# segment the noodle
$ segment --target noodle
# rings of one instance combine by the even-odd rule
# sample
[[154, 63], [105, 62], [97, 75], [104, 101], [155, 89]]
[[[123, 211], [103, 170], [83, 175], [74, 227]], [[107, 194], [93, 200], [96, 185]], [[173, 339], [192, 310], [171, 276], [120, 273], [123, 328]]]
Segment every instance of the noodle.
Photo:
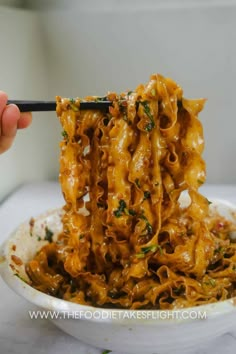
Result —
[[[230, 241], [230, 232], [234, 229], [233, 225], [222, 217], [209, 211], [209, 201], [197, 191], [206, 179], [205, 164], [201, 156], [204, 146], [202, 126], [197, 115], [203, 108], [205, 99], [191, 100], [183, 98], [181, 88], [173, 81], [158, 74], [152, 76], [146, 85], [140, 85], [134, 92], [126, 92], [119, 95], [110, 92], [105, 98], [90, 97], [86, 100], [112, 100], [112, 105], [108, 112], [92, 110], [80, 111], [80, 99], [73, 100], [57, 97], [57, 113], [63, 128], [63, 139], [61, 143], [60, 172], [60, 181], [65, 201], [63, 220], [63, 231], [57, 241], [44, 246], [26, 267], [27, 272], [35, 288], [52, 295], [77, 303], [104, 307], [170, 309], [199, 305], [226, 299], [236, 295], [236, 244]], [[187, 207], [180, 206], [180, 197], [183, 191], [187, 191], [191, 201]]]

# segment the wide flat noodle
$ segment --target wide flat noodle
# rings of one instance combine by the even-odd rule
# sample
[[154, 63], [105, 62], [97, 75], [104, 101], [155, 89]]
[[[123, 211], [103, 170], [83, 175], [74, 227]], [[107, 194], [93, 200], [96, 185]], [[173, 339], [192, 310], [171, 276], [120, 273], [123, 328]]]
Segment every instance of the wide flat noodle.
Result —
[[[57, 97], [57, 113], [63, 128], [64, 139], [61, 143], [60, 172], [60, 181], [66, 204], [63, 219], [63, 231], [57, 242], [44, 246], [41, 250], [27, 266], [27, 271], [35, 287], [40, 290], [73, 302], [105, 307], [170, 309], [198, 305], [225, 299], [235, 295], [236, 270], [236, 244], [230, 242], [229, 234], [235, 227], [219, 215], [209, 215], [209, 201], [197, 191], [206, 179], [205, 164], [201, 156], [204, 146], [202, 125], [198, 118], [198, 114], [203, 108], [206, 99], [190, 100], [183, 98], [182, 89], [172, 80], [157, 74], [152, 76], [147, 85], [140, 85], [134, 92], [126, 92], [119, 95], [112, 93], [103, 98], [89, 97], [85, 100], [112, 100], [112, 105], [108, 112], [91, 110], [80, 111], [80, 99], [73, 100]], [[190, 198], [190, 204], [184, 208], [180, 206], [179, 197], [186, 190]]]

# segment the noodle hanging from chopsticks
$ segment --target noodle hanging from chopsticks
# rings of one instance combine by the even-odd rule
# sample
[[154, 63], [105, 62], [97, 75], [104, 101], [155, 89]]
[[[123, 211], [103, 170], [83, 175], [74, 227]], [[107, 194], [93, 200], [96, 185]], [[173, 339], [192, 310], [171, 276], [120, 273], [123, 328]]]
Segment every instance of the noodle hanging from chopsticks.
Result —
[[[205, 164], [201, 156], [204, 147], [203, 130], [197, 114], [204, 108], [205, 99], [191, 100], [185, 99], [181, 88], [172, 80], [157, 74], [152, 76], [147, 84], [138, 86], [136, 90], [120, 94], [110, 93], [104, 98], [88, 96], [86, 100], [109, 100], [113, 102], [108, 112], [94, 110], [80, 111], [80, 99], [73, 100], [57, 97], [57, 113], [63, 128], [63, 140], [61, 144], [60, 169], [60, 181], [65, 201], [63, 220], [63, 230], [57, 241], [44, 246], [27, 266], [27, 272], [35, 288], [52, 295], [77, 303], [105, 307], [126, 308], [171, 309], [199, 305], [226, 299], [236, 295], [236, 244], [230, 241], [230, 232], [236, 227], [222, 217], [209, 211], [209, 201], [197, 191], [206, 179]], [[189, 194], [190, 204], [183, 208], [179, 198], [185, 190]]]

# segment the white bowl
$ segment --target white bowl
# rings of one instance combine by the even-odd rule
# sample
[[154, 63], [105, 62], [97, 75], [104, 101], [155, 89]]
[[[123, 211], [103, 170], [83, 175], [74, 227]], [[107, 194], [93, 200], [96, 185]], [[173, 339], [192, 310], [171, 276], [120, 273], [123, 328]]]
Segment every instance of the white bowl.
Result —
[[[144, 354], [151, 353], [159, 354], [176, 353], [188, 353], [193, 349], [205, 344], [213, 339], [233, 330], [236, 324], [236, 298], [220, 302], [176, 311], [140, 310], [135, 311], [97, 308], [73, 303], [52, 297], [36, 290], [27, 284], [28, 278], [25, 272], [25, 265], [47, 241], [44, 241], [46, 226], [53, 231], [55, 240], [61, 229], [61, 210], [54, 210], [36, 218], [32, 234], [30, 230], [29, 222], [22, 224], [9, 238], [2, 247], [0, 253], [0, 272], [6, 283], [17, 293], [32, 303], [38, 305], [41, 310], [56, 311], [57, 319], [48, 317], [53, 323], [64, 331], [80, 340], [98, 347], [128, 353]], [[236, 210], [236, 206], [221, 200], [215, 200], [211, 206], [225, 216], [232, 219]], [[199, 318], [195, 318], [200, 314]]]

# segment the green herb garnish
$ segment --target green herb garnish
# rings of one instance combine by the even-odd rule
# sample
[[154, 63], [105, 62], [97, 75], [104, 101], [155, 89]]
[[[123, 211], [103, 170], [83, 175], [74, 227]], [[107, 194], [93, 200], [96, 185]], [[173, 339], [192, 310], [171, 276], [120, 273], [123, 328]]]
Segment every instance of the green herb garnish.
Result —
[[121, 214], [123, 213], [128, 216], [128, 215], [135, 216], [136, 214], [135, 210], [131, 209], [128, 209], [126, 205], [126, 202], [124, 200], [120, 200], [119, 203], [119, 208], [114, 211], [114, 215], [118, 218], [123, 215]]
[[136, 258], [140, 259], [145, 257], [145, 254], [143, 253], [137, 253], [136, 256]]
[[107, 96], [102, 96], [104, 97], [97, 97], [93, 100], [96, 102], [107, 101]]
[[74, 104], [70, 104], [71, 109], [76, 112], [80, 111], [79, 110], [79, 108], [75, 105]]
[[182, 284], [178, 287], [173, 289], [173, 292], [177, 295], [179, 296], [180, 295], [184, 293], [185, 289], [184, 285]]
[[151, 245], [153, 246], [142, 247], [141, 249], [142, 253], [146, 254], [147, 253], [151, 251], [152, 252], [156, 252], [157, 248], [158, 250], [158, 245]]
[[114, 211], [114, 213], [115, 217], [119, 218], [122, 214], [124, 211], [126, 207], [126, 203], [125, 201], [121, 199], [119, 202], [119, 206], [117, 210]]
[[14, 275], [19, 278], [19, 279], [27, 284], [29, 283], [17, 273], [14, 274]]
[[126, 121], [128, 125], [130, 125], [133, 123], [128, 119], [127, 112], [127, 101], [121, 98], [118, 102], [120, 114], [121, 113], [123, 116], [124, 121]]
[[154, 118], [152, 114], [151, 113], [150, 106], [149, 108], [148, 101], [140, 101], [140, 104], [144, 107], [144, 111], [146, 115], [147, 115], [150, 120], [150, 124], [149, 122], [145, 127], [145, 130], [149, 132], [155, 127]]
[[121, 218], [122, 212], [118, 209], [114, 211], [114, 213], [115, 217], [119, 218], [120, 216]]
[[124, 210], [124, 214], [127, 215], [135, 216], [136, 214], [136, 213], [133, 209], [129, 209], [125, 208]]
[[163, 253], [162, 249], [160, 245], [153, 245], [151, 246], [143, 247], [141, 248], [141, 252], [137, 254], [136, 255], [137, 258], [144, 258], [147, 253], [151, 252], [155, 253], [158, 249], [161, 255]]
[[211, 205], [213, 203], [211, 201], [206, 198], [206, 199], [208, 203], [208, 205]]
[[134, 92], [132, 91], [128, 91], [127, 95], [129, 96], [130, 95]]
[[61, 135], [67, 140], [68, 139], [68, 135], [66, 131], [65, 130], [61, 132]]
[[152, 130], [155, 126], [154, 122], [152, 122], [148, 123], [145, 127], [145, 130], [149, 132], [152, 131]]
[[216, 284], [216, 283], [215, 279], [212, 279], [212, 277], [209, 281], [210, 284], [213, 288]]
[[135, 210], [131, 209], [128, 210], [129, 214], [129, 215], [133, 216], [137, 215], [136, 214]]
[[145, 215], [140, 215], [139, 217], [145, 221], [146, 223], [146, 227], [148, 234], [152, 234], [153, 233], [153, 229], [152, 226], [148, 220]]
[[112, 352], [111, 350], [105, 350], [101, 353], [104, 354], [108, 354]]
[[135, 183], [138, 188], [141, 188], [140, 181], [137, 177], [135, 180]]
[[148, 104], [148, 101], [140, 101], [140, 103], [144, 108], [144, 110], [146, 114], [152, 122], [153, 121], [154, 121], [153, 117], [151, 113], [150, 108]]
[[39, 235], [37, 238], [38, 241], [41, 241], [42, 239]]
[[130, 215], [129, 212], [129, 211], [126, 207], [124, 210], [124, 214], [126, 215]]
[[225, 250], [225, 248], [221, 246], [218, 247], [218, 248], [214, 250], [214, 254], [224, 254]]
[[44, 239], [50, 243], [54, 242], [53, 241], [53, 234], [54, 234], [46, 225], [45, 232], [46, 234]]
[[209, 280], [204, 282], [205, 285], [212, 285], [210, 286], [215, 287], [216, 283], [215, 279], [210, 278]]
[[79, 112], [79, 108], [76, 106], [75, 101], [76, 103], [75, 99], [71, 98], [70, 101], [70, 107], [72, 110], [77, 112], [78, 110]]
[[144, 200], [149, 199], [151, 197], [151, 193], [148, 191], [144, 191]]
[[202, 185], [200, 184], [204, 184], [204, 181], [199, 179], [197, 180], [198, 184]]

